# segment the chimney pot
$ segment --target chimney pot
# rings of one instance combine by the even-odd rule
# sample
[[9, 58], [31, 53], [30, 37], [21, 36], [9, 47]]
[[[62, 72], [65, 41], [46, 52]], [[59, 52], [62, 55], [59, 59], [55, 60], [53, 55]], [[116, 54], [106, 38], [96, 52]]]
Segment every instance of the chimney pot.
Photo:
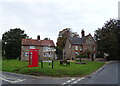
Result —
[[40, 40], [40, 35], [38, 35], [37, 38], [37, 40]]
[[85, 32], [83, 28], [81, 32], [82, 37], [86, 36], [85, 35]]

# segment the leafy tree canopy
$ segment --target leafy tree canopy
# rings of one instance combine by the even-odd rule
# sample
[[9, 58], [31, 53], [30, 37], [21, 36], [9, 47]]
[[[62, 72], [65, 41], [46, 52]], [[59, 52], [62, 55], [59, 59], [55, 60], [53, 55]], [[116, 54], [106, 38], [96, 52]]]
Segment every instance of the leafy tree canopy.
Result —
[[3, 34], [2, 37], [2, 55], [7, 59], [14, 59], [18, 57], [20, 57], [21, 51], [21, 39], [24, 38], [28, 38], [27, 34], [24, 33], [24, 30], [22, 30], [19, 28], [14, 28], [16, 29], [11, 29]]
[[76, 32], [72, 32], [70, 28], [66, 28], [61, 31], [59, 31], [59, 35], [58, 36], [56, 45], [57, 45], [56, 49], [56, 53], [59, 59], [60, 57], [60, 60], [63, 56], [62, 57], [63, 53], [63, 50], [65, 46], [66, 42], [66, 40], [70, 37], [78, 37], [79, 36]]
[[50, 40], [50, 38], [46, 38], [48, 37], [44, 38], [44, 40]]
[[120, 50], [119, 52], [120, 48], [120, 44], [119, 46], [120, 42], [120, 20], [112, 19], [111, 19], [105, 23], [103, 27], [98, 29], [98, 30], [95, 31], [95, 38], [97, 42], [98, 46], [98, 51], [102, 53], [106, 53], [109, 54], [109, 59], [118, 59], [118, 58], [120, 55]]

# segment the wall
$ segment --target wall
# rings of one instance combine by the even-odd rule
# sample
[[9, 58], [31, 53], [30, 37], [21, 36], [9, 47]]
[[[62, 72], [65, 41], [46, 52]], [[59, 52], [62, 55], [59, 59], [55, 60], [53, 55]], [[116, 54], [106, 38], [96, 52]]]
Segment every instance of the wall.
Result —
[[[94, 40], [90, 34], [84, 42], [83, 48], [84, 50], [83, 51], [84, 53], [87, 49], [90, 50], [91, 54], [90, 52], [90, 56], [91, 58], [93, 54], [96, 54], [97, 50], [97, 46], [95, 41]], [[95, 49], [94, 50], [94, 48], [95, 48]]]
[[27, 53], [29, 50], [29, 46], [21, 46], [21, 60], [24, 61], [28, 61], [28, 57], [29, 56], [25, 55], [26, 52], [27, 55]]
[[72, 57], [71, 58], [72, 54], [71, 51], [72, 53], [72, 46], [69, 41], [68, 39], [67, 39], [65, 47], [65, 58], [67, 59], [71, 59]]
[[[28, 56], [24, 54], [28, 54], [26, 53], [29, 52], [30, 46], [22, 46], [21, 49], [21, 60], [24, 61], [28, 61]], [[39, 61], [43, 60], [47, 60], [49, 59], [45, 57], [45, 59], [43, 54], [44, 52], [43, 51], [43, 47], [39, 46], [35, 46], [35, 49], [38, 49], [39, 55]], [[51, 59], [54, 60], [55, 58], [55, 51], [51, 51]], [[54, 49], [56, 48], [52, 47], [50, 48]]]
[[[81, 45], [74, 45], [72, 44], [71, 46], [71, 44], [68, 39], [66, 42], [65, 48], [66, 54], [65, 58], [68, 59], [72, 59], [70, 60], [75, 59], [76, 59], [75, 51], [76, 52], [78, 52], [79, 54], [80, 48], [83, 46]], [[75, 46], [78, 46], [78, 50], [75, 50]], [[69, 47], [70, 44], [71, 47]]]

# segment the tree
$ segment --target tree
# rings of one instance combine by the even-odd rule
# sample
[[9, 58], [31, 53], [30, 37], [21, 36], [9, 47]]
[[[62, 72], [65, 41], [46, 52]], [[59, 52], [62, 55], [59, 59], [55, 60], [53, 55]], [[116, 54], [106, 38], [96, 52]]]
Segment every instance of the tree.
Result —
[[2, 55], [7, 59], [14, 59], [18, 57], [20, 57], [21, 51], [21, 39], [24, 38], [28, 38], [27, 34], [24, 33], [24, 30], [22, 30], [19, 28], [14, 28], [16, 29], [11, 29], [3, 34], [2, 37]]
[[66, 28], [61, 31], [59, 31], [59, 35], [58, 36], [56, 46], [57, 44], [56, 48], [56, 52], [58, 59], [62, 59], [63, 57], [63, 49], [64, 49], [67, 38], [69, 37], [71, 32], [70, 29], [71, 28]]
[[98, 51], [102, 53], [107, 53], [109, 56], [108, 60], [109, 58], [109, 60], [114, 59], [118, 59], [118, 58], [120, 55], [120, 50], [119, 52], [120, 48], [120, 44], [119, 46], [120, 42], [120, 20], [112, 19], [111, 19], [105, 23], [103, 27], [98, 29], [98, 30], [95, 31], [95, 38], [97, 42], [98, 46]]
[[50, 40], [50, 38], [44, 38], [44, 40]]
[[59, 35], [58, 36], [56, 46], [57, 44], [56, 51], [57, 57], [60, 59], [62, 59], [63, 55], [63, 50], [65, 46], [66, 42], [66, 40], [70, 37], [78, 37], [79, 36], [76, 32], [72, 32], [70, 28], [66, 28], [61, 31], [59, 31]]
[[[2, 40], [0, 38], [0, 56], [2, 56]], [[2, 58], [3, 57], [0, 57], [0, 61]]]

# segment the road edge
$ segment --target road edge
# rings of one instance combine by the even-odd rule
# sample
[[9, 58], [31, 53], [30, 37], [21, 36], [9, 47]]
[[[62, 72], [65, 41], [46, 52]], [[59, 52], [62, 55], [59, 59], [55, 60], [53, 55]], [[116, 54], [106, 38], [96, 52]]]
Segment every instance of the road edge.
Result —
[[114, 61], [109, 61], [105, 62], [105, 65], [104, 65], [94, 72], [88, 75], [82, 77], [86, 78], [90, 78], [95, 75], [102, 70], [109, 64], [113, 62], [116, 62]]

